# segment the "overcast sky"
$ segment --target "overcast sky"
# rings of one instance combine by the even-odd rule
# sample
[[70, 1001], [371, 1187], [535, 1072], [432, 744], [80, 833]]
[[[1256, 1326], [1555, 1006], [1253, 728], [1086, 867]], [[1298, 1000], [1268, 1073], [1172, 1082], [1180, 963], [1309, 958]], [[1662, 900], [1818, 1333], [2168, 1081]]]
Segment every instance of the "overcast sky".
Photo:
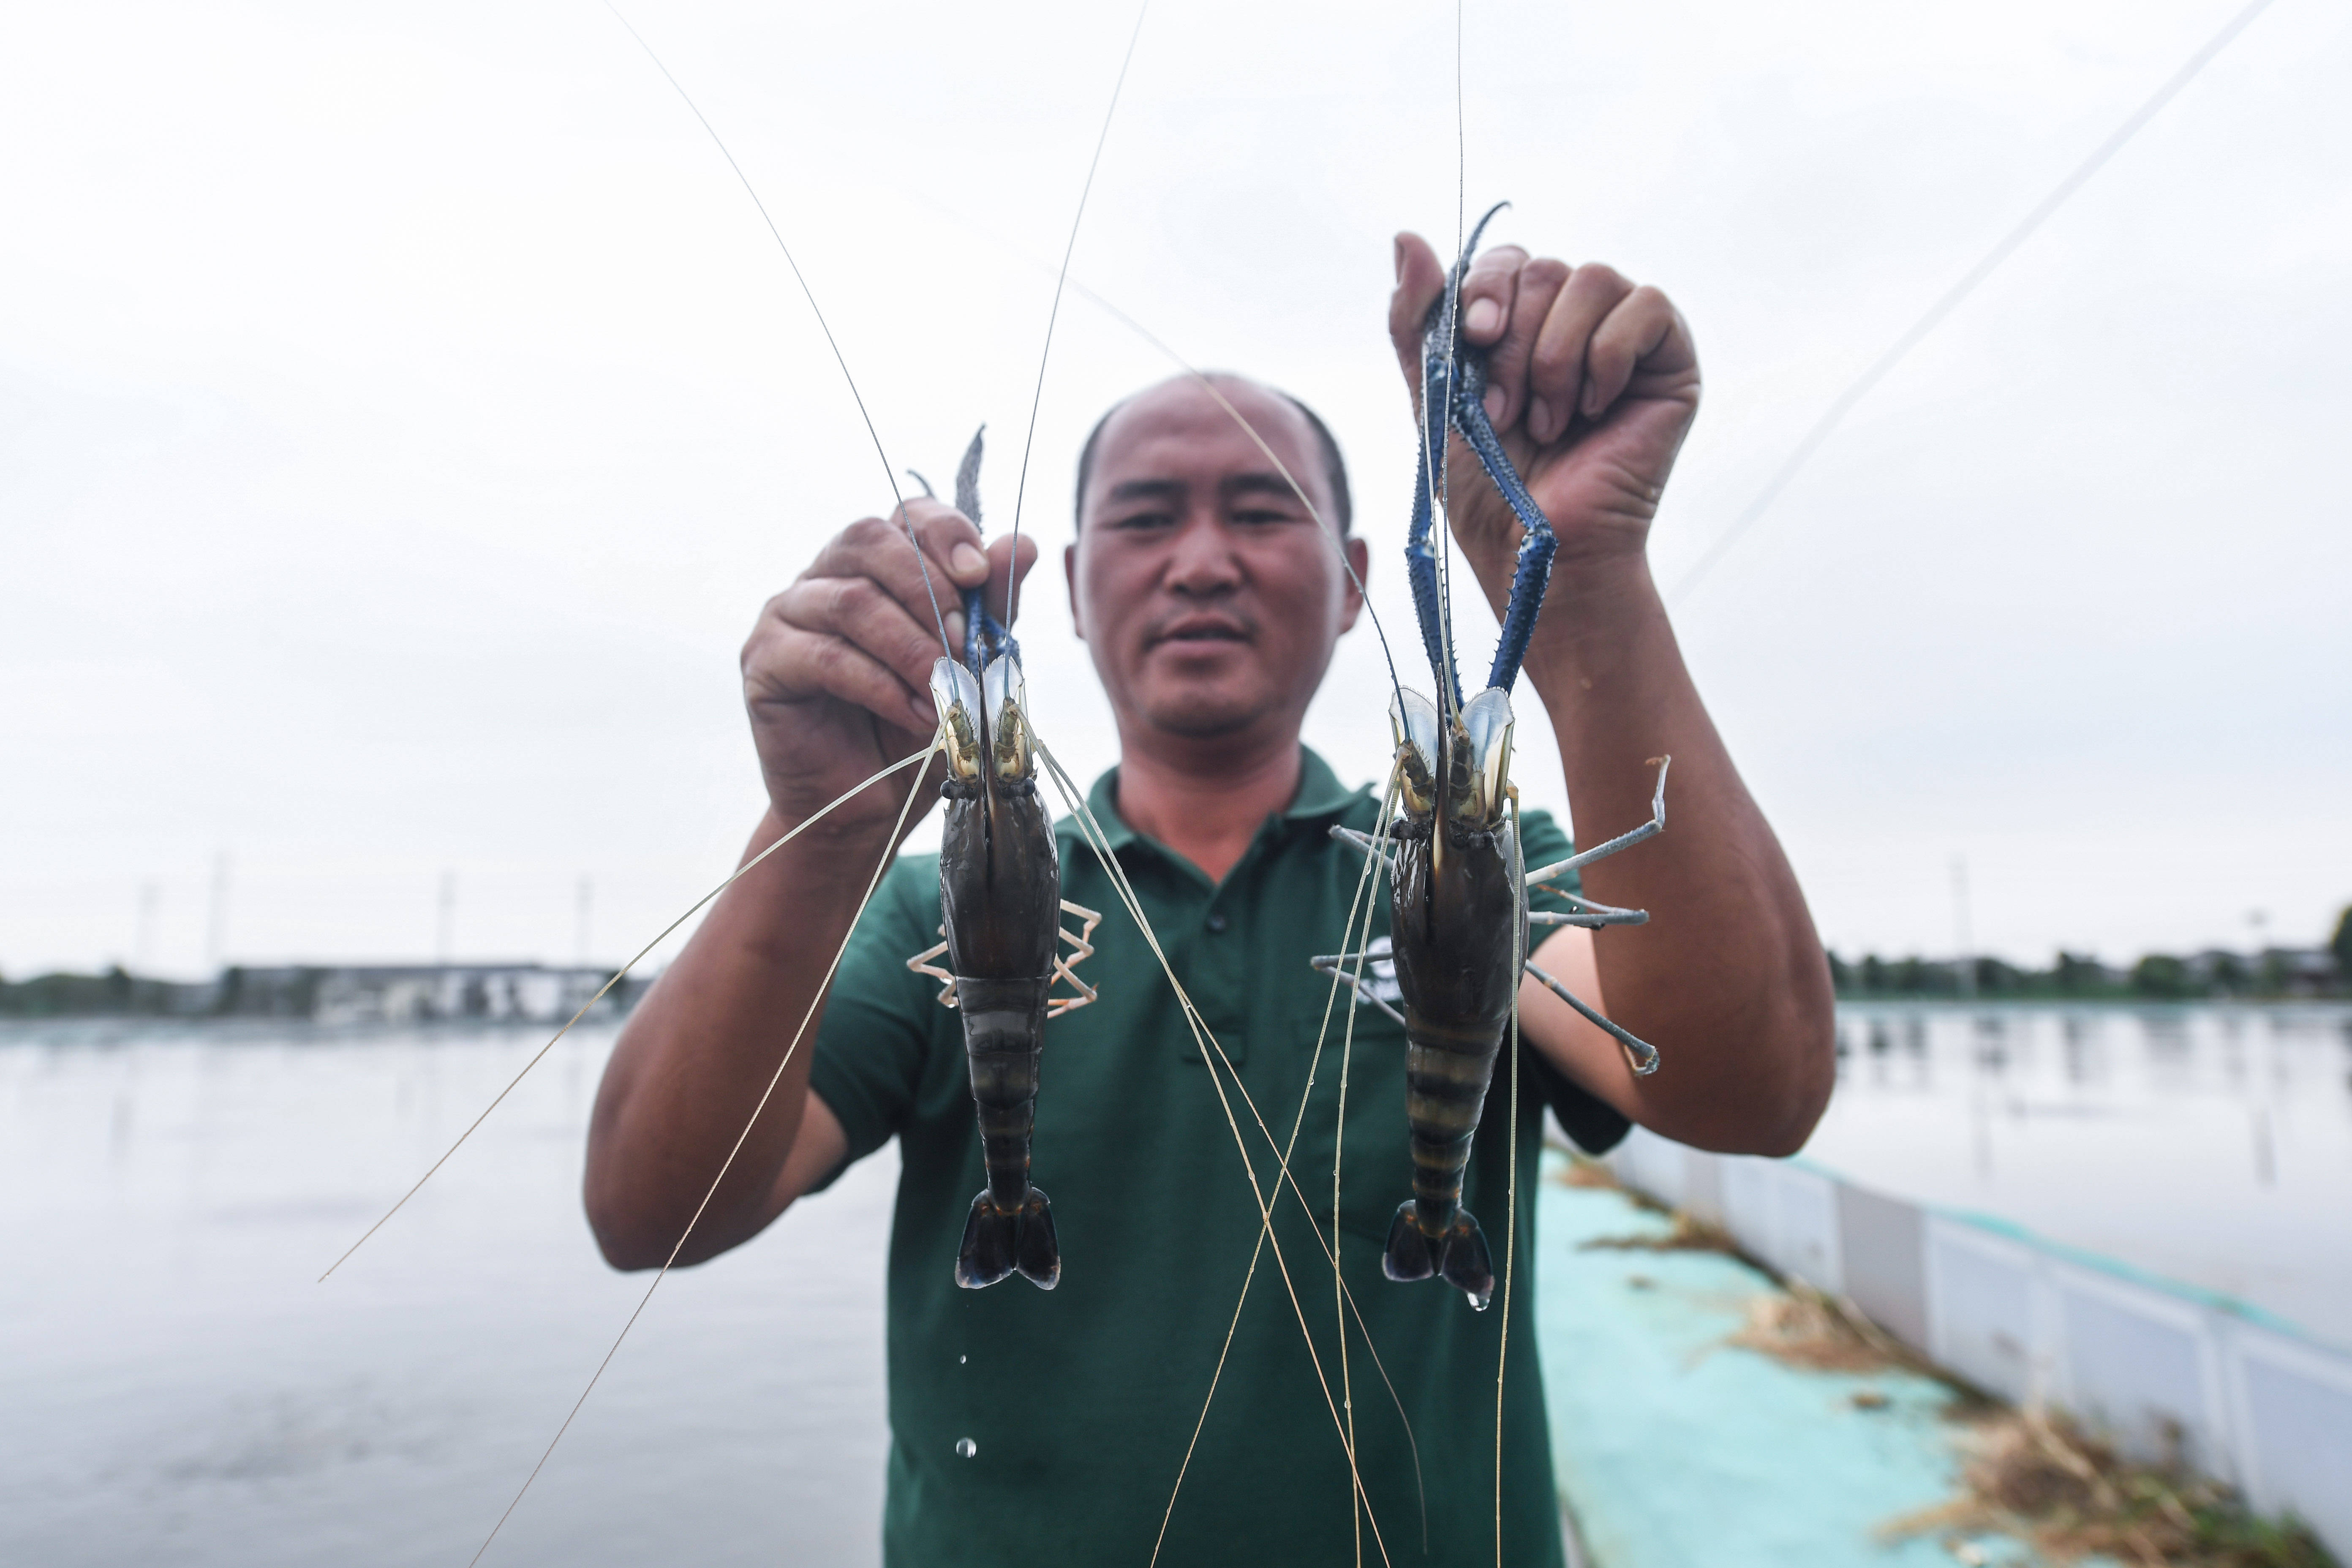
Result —
[[[619, 957], [726, 872], [761, 805], [734, 666], [754, 613], [835, 529], [889, 504], [882, 469], [783, 262], [716, 151], [613, 17], [591, 0], [504, 5], [14, 6], [0, 45], [0, 973], [127, 961], [192, 973], [206, 962], [210, 885], [226, 855], [229, 960], [429, 955], [443, 875], [456, 874], [457, 955], [571, 957], [580, 880], [593, 879], [594, 954]], [[1952, 950], [1954, 859], [1966, 857], [1976, 943], [2024, 960], [2252, 940], [2318, 941], [2352, 889], [2352, 552], [2344, 531], [2352, 316], [2352, 16], [2313, 0], [2280, 0], [1885, 384], [1676, 614], [1699, 682], [1838, 948]], [[1413, 436], [1382, 327], [1394, 229], [1453, 235], [1459, 204], [1516, 203], [1490, 234], [1665, 288], [1695, 326], [1708, 390], [1654, 540], [1670, 583], [1717, 537], [1842, 388], [2229, 16], [2237, 0], [1470, 5], [1458, 148], [1450, 9], [1160, 3], [1146, 25], [1077, 249], [1075, 274], [1194, 361], [1271, 378], [1320, 407], [1349, 455], [1390, 636], [1413, 641], [1399, 563]], [[1007, 527], [1052, 276], [1133, 14], [1121, 7], [794, 7], [632, 0], [630, 16], [703, 104], [784, 228], [839, 336], [894, 465], [946, 469], [984, 419], [991, 527]], [[1110, 315], [1074, 299], [1057, 335], [1023, 515], [1052, 551], [1067, 540], [1075, 447], [1102, 405], [1171, 367]], [[1023, 632], [1043, 732], [1082, 776], [1115, 752], [1057, 571], [1036, 577]], [[1344, 645], [1308, 736], [1351, 779], [1385, 765], [1383, 692], [1369, 626]], [[1536, 804], [1564, 804], [1530, 733], [1521, 783]], [[1465, 600], [1463, 635], [1483, 663], [1492, 622]]]

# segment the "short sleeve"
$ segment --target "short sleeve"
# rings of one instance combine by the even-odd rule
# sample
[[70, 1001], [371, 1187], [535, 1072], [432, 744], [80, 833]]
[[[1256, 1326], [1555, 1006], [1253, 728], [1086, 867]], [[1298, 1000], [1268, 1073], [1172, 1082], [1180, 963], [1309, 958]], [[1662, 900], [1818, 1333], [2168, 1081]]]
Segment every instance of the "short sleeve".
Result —
[[[1623, 1114], [1570, 1079], [1538, 1052], [1528, 1049], [1523, 1058], [1563, 1131], [1585, 1153], [1598, 1155], [1616, 1146], [1630, 1132], [1632, 1122]], [[1549, 812], [1530, 811], [1521, 820], [1521, 854], [1529, 871], [1572, 856], [1573, 843]], [[1580, 874], [1570, 872], [1549, 885], [1528, 889], [1531, 909], [1565, 910], [1569, 906], [1559, 894], [1579, 895], [1582, 890]]]
[[901, 858], [886, 876], [851, 935], [824, 1009], [811, 1063], [809, 1085], [836, 1117], [847, 1138], [847, 1158], [811, 1190], [822, 1190], [838, 1177], [842, 1169], [876, 1151], [899, 1131], [915, 1104], [935, 1038], [938, 984], [909, 971], [906, 961], [938, 942], [939, 887], [935, 855]]

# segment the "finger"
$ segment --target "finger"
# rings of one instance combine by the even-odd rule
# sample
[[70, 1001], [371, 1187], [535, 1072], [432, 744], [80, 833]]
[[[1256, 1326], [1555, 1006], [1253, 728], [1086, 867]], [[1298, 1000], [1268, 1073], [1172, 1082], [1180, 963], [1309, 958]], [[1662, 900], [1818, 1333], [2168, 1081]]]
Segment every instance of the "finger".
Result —
[[1527, 375], [1538, 336], [1559, 292], [1570, 275], [1566, 263], [1549, 258], [1530, 261], [1519, 270], [1514, 306], [1506, 332], [1489, 353], [1486, 409], [1498, 434], [1510, 428], [1528, 405]]
[[909, 544], [909, 526], [919, 544], [929, 535], [943, 542], [976, 543], [978, 533], [950, 508], [927, 510], [937, 504], [919, 500], [911, 504], [905, 521], [867, 518], [855, 523], [827, 543], [803, 576], [803, 581], [824, 578], [866, 578], [880, 585], [930, 630], [930, 646], [939, 652], [942, 622], [950, 643], [961, 640], [961, 587], [950, 566], [951, 545], [937, 550]]
[[[1019, 604], [1008, 604], [1012, 584], [1024, 581], [1039, 558], [1040, 549], [1034, 536], [1024, 535], [1016, 541], [1008, 535], [988, 545], [989, 577], [985, 601], [992, 614], [1010, 627]], [[1013, 552], [1018, 550], [1017, 563]]]
[[927, 682], [910, 688], [898, 674], [846, 638], [785, 625], [774, 637], [764, 639], [760, 658], [747, 658], [744, 675], [749, 700], [803, 700], [820, 694], [861, 707], [894, 729], [910, 726], [919, 732], [930, 731], [939, 721]]
[[1594, 332], [1587, 355], [1587, 370], [1581, 411], [1588, 419], [1597, 419], [1622, 396], [1638, 371], [1653, 366], [1668, 371], [1683, 368], [1682, 363], [1694, 359], [1678, 313], [1662, 291], [1645, 285], [1633, 290], [1604, 319]]
[[1549, 444], [1564, 433], [1579, 405], [1591, 335], [1611, 309], [1633, 290], [1633, 285], [1609, 267], [1595, 263], [1574, 268], [1546, 318], [1532, 357], [1528, 385], [1528, 435], [1539, 445]]
[[780, 611], [784, 624], [796, 630], [845, 640], [895, 674], [911, 691], [927, 691], [932, 664], [943, 652], [935, 624], [869, 576], [805, 577], [781, 595]]
[[1389, 329], [1393, 347], [1409, 388], [1417, 404], [1420, 396], [1422, 341], [1429, 310], [1444, 289], [1444, 270], [1428, 243], [1416, 234], [1400, 233], [1395, 239], [1396, 284], [1390, 305]]
[[980, 529], [953, 507], [929, 498], [910, 498], [906, 501], [907, 521], [902, 530], [910, 525], [927, 560], [942, 563], [947, 574], [960, 591], [984, 583], [988, 571]]
[[1527, 251], [1517, 246], [1497, 246], [1477, 256], [1464, 279], [1460, 304], [1462, 331], [1465, 340], [1484, 348], [1502, 337], [1510, 319], [1520, 269], [1529, 258]]

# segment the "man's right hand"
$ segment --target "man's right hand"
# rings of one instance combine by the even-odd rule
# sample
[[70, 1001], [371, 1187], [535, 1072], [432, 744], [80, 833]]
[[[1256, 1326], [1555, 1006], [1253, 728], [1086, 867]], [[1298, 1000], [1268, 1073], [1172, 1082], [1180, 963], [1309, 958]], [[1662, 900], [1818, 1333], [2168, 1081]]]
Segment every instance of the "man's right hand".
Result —
[[[962, 590], [985, 583], [990, 609], [1003, 616], [1010, 585], [1032, 567], [1038, 554], [1034, 538], [1022, 539], [1017, 563], [1010, 535], [985, 548], [975, 525], [944, 501], [910, 499], [906, 520], [866, 517], [833, 538], [795, 584], [766, 603], [740, 656], [747, 710], [771, 804], [782, 823], [795, 826], [875, 772], [922, 748], [939, 721], [929, 690], [931, 668], [942, 653], [940, 621], [958, 654], [963, 642]], [[867, 789], [838, 808], [816, 832], [841, 842], [871, 843], [896, 819], [907, 795], [903, 783]]]
[[[920, 781], [893, 777], [858, 794], [751, 879], [722, 890], [694, 934], [632, 1013], [607, 1064], [591, 1126], [584, 1199], [600, 1246], [616, 1268], [694, 1264], [752, 1237], [847, 1155], [843, 1127], [808, 1086], [812, 1029], [821, 1026], [823, 997], [895, 821]], [[771, 805], [745, 852], [748, 857], [883, 768], [923, 750], [937, 725], [928, 689], [942, 629], [961, 647], [962, 589], [983, 584], [997, 613], [1016, 573], [1011, 540], [984, 552], [975, 525], [942, 502], [916, 499], [908, 513], [920, 554], [898, 519], [866, 518], [830, 540], [801, 578], [765, 605], [740, 657], [748, 711]], [[1038, 552], [1031, 540], [1017, 561], [1024, 574]], [[764, 1107], [747, 1130], [744, 1107]]]

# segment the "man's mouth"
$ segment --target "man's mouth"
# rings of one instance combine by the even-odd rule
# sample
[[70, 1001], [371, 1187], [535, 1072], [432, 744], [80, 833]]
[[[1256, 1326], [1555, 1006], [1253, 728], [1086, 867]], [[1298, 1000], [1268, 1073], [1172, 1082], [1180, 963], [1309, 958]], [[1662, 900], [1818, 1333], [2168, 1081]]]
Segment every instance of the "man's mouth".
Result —
[[1220, 617], [1196, 617], [1177, 621], [1159, 630], [1150, 639], [1152, 645], [1168, 644], [1246, 643], [1253, 640], [1250, 629], [1238, 622]]

